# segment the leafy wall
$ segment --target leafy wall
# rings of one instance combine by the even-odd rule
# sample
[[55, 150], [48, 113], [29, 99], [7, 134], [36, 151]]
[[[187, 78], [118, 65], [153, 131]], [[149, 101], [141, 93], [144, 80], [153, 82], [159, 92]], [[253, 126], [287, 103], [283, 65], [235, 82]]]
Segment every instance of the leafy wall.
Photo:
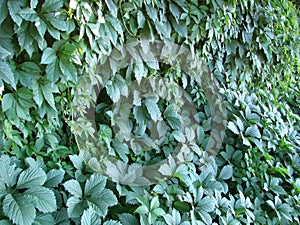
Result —
[[[195, 1], [74, 1], [5, 0], [0, 2], [0, 85], [5, 87], [1, 97], [0, 182], [0, 224], [132, 224], [283, 224], [299, 224], [300, 206], [300, 165], [299, 148], [300, 144], [299, 77], [300, 68], [299, 53], [299, 16], [293, 3], [286, 0], [263, 1], [219, 0]], [[187, 46], [207, 63], [212, 73], [219, 81], [224, 91], [228, 120], [228, 127], [221, 151], [215, 159], [208, 156], [204, 151], [210, 129], [210, 114], [205, 96], [202, 90], [193, 82], [187, 89], [198, 111], [202, 112], [199, 124], [202, 129], [194, 135], [201, 144], [196, 151], [191, 149], [192, 157], [179, 169], [173, 172], [170, 164], [171, 179], [152, 186], [142, 187], [133, 187], [117, 184], [92, 171], [83, 163], [71, 130], [85, 131], [89, 126], [76, 127], [72, 120], [72, 101], [76, 93], [78, 81], [85, 77], [91, 82], [97, 83], [94, 73], [98, 62], [106, 58], [114, 47], [138, 40], [144, 39], [168, 41]], [[145, 73], [135, 70], [129, 78], [121, 71], [119, 85], [112, 89], [106, 88], [101, 94], [104, 98], [97, 106], [100, 140], [114, 154], [124, 161], [148, 161], [165, 157], [173, 148], [177, 138], [170, 132], [163, 148], [151, 155], [122, 148], [114, 142], [106, 115], [107, 109], [102, 105], [110, 106], [120, 92], [132, 81], [141, 77], [162, 76], [182, 85], [185, 76], [175, 67], [167, 67], [160, 63], [156, 69], [144, 63]], [[145, 106], [144, 114], [153, 119], [153, 112]], [[162, 112], [167, 110], [158, 104], [158, 110]], [[137, 119], [132, 111], [133, 121]]]

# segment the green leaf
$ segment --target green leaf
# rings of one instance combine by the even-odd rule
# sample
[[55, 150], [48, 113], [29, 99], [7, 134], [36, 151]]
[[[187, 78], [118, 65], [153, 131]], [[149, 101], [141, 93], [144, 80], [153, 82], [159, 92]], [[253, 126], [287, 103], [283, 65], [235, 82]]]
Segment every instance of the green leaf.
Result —
[[60, 0], [48, 0], [44, 2], [42, 6], [42, 11], [40, 12], [56, 12], [62, 8], [63, 4], [64, 3]]
[[36, 217], [35, 222], [36, 222], [41, 225], [51, 225], [55, 224], [55, 221], [52, 215], [48, 213], [46, 214], [38, 214]]
[[189, 212], [191, 209], [191, 205], [188, 203], [187, 202], [175, 201], [174, 204], [174, 208], [180, 212]]
[[197, 209], [198, 207], [202, 212], [202, 210], [209, 213], [210, 212], [214, 211], [215, 209], [215, 199], [211, 197], [207, 196], [208, 197], [205, 197], [198, 202], [197, 207], [198, 205]]
[[0, 225], [13, 225], [12, 222], [11, 222], [8, 220], [0, 220]]
[[149, 210], [146, 206], [142, 205], [143, 206], [139, 206], [135, 211], [135, 213], [144, 214], [148, 214], [149, 212]]
[[104, 217], [106, 216], [108, 211], [108, 207], [110, 207], [115, 205], [119, 202], [118, 201], [116, 197], [111, 190], [105, 189], [100, 193], [94, 194], [93, 193], [92, 197], [87, 198], [88, 204], [91, 207], [102, 217]]
[[44, 49], [41, 60], [41, 64], [49, 64], [54, 63], [57, 57], [56, 55], [56, 51], [54, 49], [50, 48], [45, 48], [47, 49]]
[[34, 22], [40, 19], [38, 18], [40, 17], [38, 17], [36, 12], [33, 9], [29, 8], [25, 8], [23, 9], [19, 12], [19, 14], [20, 16], [27, 21]]
[[123, 214], [118, 214], [118, 217], [122, 224], [125, 225], [139, 225], [139, 223], [137, 219], [137, 218], [132, 215], [128, 213], [121, 213]]
[[69, 81], [71, 81], [75, 83], [77, 80], [77, 71], [75, 66], [70, 62], [64, 61], [65, 60], [60, 60], [59, 62], [59, 66], [61, 70], [63, 75], [64, 75], [66, 80]]
[[23, 6], [24, 2], [25, 1], [20, 0], [17, 0], [13, 1], [7, 1], [7, 5], [9, 12], [10, 15], [14, 22], [19, 26], [20, 26], [22, 22], [22, 18], [20, 17], [19, 13], [21, 10], [21, 6]]
[[52, 83], [56, 83], [61, 76], [62, 78], [62, 74], [59, 66], [59, 61], [57, 58], [55, 61], [47, 65], [46, 70], [47, 79], [51, 81]]
[[38, 65], [32, 62], [24, 62], [26, 63], [19, 64], [14, 72], [16, 82], [18, 80], [19, 80], [23, 86], [28, 87], [26, 88], [32, 89], [32, 80], [40, 76], [41, 71]]
[[57, 86], [53, 84], [54, 85], [50, 85], [50, 83], [42, 86], [41, 87], [41, 88], [44, 98], [51, 107], [55, 110], [56, 110], [54, 99], [53, 93], [57, 93], [59, 92]]
[[10, 108], [14, 106], [14, 104], [13, 106], [15, 99], [14, 101], [14, 97], [13, 94], [9, 93], [7, 95], [6, 93], [3, 97], [2, 102], [2, 111], [5, 112], [9, 110]]
[[2, 203], [3, 203], [3, 210], [4, 214], [12, 220], [15, 224], [22, 225], [27, 225], [32, 224], [36, 216], [35, 208], [34, 207], [25, 196], [14, 196], [10, 194], [8, 194], [4, 199]]
[[152, 211], [154, 209], [158, 208], [160, 204], [159, 201], [158, 197], [155, 197], [151, 200], [150, 205], [150, 210]]
[[171, 33], [171, 26], [169, 22], [162, 21], [158, 21], [156, 24], [156, 28], [162, 39], [163, 38], [168, 38], [169, 40]]
[[22, 172], [19, 177], [18, 179], [17, 186], [18, 189], [30, 188], [32, 187], [39, 186], [43, 185], [46, 180], [46, 175], [44, 171], [40, 168], [35, 168], [29, 167], [29, 168]]
[[98, 174], [94, 175], [92, 175], [87, 181], [85, 187], [85, 196], [90, 195], [96, 195], [102, 192], [105, 186], [106, 182], [106, 178]]
[[8, 10], [6, 1], [1, 1], [0, 4], [0, 12], [1, 10], [0, 19], [0, 25], [1, 25], [7, 16], [8, 14]]
[[119, 221], [109, 220], [103, 223], [105, 224], [102, 225], [122, 225]]
[[120, 91], [118, 87], [116, 87], [116, 86], [112, 81], [108, 81], [105, 86], [107, 94], [108, 94], [114, 103], [118, 102], [120, 98]]
[[138, 11], [137, 14], [138, 28], [143, 28], [146, 20], [144, 15], [143, 15], [142, 11]]
[[231, 121], [229, 121], [227, 126], [233, 133], [238, 134], [239, 134], [239, 131], [236, 125]]
[[233, 169], [231, 165], [228, 165], [224, 167], [223, 168], [220, 173], [220, 178], [226, 180], [231, 178], [233, 173]]
[[147, 108], [148, 112], [153, 120], [156, 121], [161, 117], [161, 112], [156, 102], [158, 101], [156, 99], [151, 97], [147, 97], [145, 100], [145, 104]]
[[114, 4], [113, 0], [105, 0], [105, 2], [107, 6], [109, 9], [109, 10], [113, 17], [117, 17], [118, 11], [118, 10], [115, 3]]
[[172, 128], [173, 129], [181, 130], [180, 129], [182, 128], [181, 123], [180, 117], [174, 110], [174, 109], [173, 105], [168, 105], [164, 112], [164, 116], [167, 120], [167, 121]]
[[3, 86], [3, 81], [7, 83], [8, 84], [10, 84], [15, 90], [16, 88], [16, 86], [14, 76], [12, 72], [10, 67], [9, 66], [6, 62], [1, 62], [0, 60], [0, 86]]
[[72, 218], [79, 218], [83, 212], [84, 210], [84, 206], [85, 206], [79, 197], [75, 196], [73, 196], [68, 199], [66, 204], [67, 206], [67, 212], [69, 217]]
[[0, 59], [2, 60], [6, 58], [7, 57], [12, 55], [13, 54], [6, 49], [0, 46]]
[[56, 211], [57, 207], [56, 204], [56, 200], [53, 191], [52, 191], [49, 189], [44, 187], [38, 186], [36, 187], [34, 186], [23, 193], [26, 195], [28, 195], [32, 197], [33, 198], [32, 201], [35, 207], [41, 212], [46, 213], [50, 213]]
[[[66, 23], [63, 18], [60, 15], [56, 16], [52, 15], [54, 14], [48, 14], [44, 15], [44, 18], [56, 29], [62, 31], [66, 31]], [[49, 30], [49, 25], [48, 28]]]
[[65, 171], [61, 169], [57, 170], [58, 169], [54, 169], [50, 170], [47, 174], [47, 179], [44, 185], [46, 187], [56, 187], [62, 182], [64, 177]]
[[257, 125], [253, 125], [249, 127], [248, 127], [245, 132], [245, 135], [248, 136], [257, 138], [261, 138], [261, 135], [259, 129]]
[[78, 197], [82, 197], [82, 190], [80, 185], [78, 181], [76, 180], [70, 180], [68, 181], [63, 184], [66, 190], [72, 194], [73, 195]]
[[82, 216], [81, 219], [81, 225], [90, 225], [101, 224], [101, 219], [99, 218], [94, 210], [90, 208], [88, 208], [88, 209], [84, 211]]
[[21, 171], [22, 170], [18, 168], [17, 169], [15, 164], [11, 165], [11, 161], [9, 157], [5, 155], [2, 155], [0, 159], [0, 169], [1, 173], [0, 180], [4, 183], [9, 187], [11, 187], [15, 185], [17, 181], [17, 178]]

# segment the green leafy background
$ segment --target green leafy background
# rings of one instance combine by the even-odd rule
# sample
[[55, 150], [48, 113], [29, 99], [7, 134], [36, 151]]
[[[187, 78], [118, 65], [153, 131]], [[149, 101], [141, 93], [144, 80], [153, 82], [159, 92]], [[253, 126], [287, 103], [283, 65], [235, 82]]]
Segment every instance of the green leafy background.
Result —
[[[300, 212], [300, 125], [299, 74], [300, 70], [299, 45], [299, 4], [295, 1], [280, 0], [265, 1], [243, 0], [170, 1], [140, 0], [124, 1], [107, 0], [103, 1], [19, 0], [1, 0], [0, 8], [0, 85], [5, 87], [1, 97], [0, 125], [0, 224], [99, 224], [110, 225], [165, 224], [169, 225], [222, 224], [299, 224]], [[226, 135], [220, 152], [216, 158], [209, 157], [204, 151], [210, 129], [210, 114], [203, 90], [195, 84], [190, 83], [189, 92], [195, 105], [201, 113], [201, 130], [194, 135], [203, 144], [184, 165], [174, 172], [171, 160], [168, 167], [163, 168], [163, 172], [171, 178], [158, 184], [145, 187], [133, 187], [117, 184], [94, 172], [82, 161], [72, 132], [90, 131], [89, 125], [84, 123], [75, 126], [72, 120], [72, 103], [79, 80], [86, 76], [93, 85], [100, 78], [94, 75], [97, 63], [107, 57], [115, 46], [143, 39], [170, 41], [177, 44], [185, 45], [202, 58], [221, 85], [224, 91], [228, 120]], [[116, 142], [111, 132], [108, 114], [110, 105], [117, 101], [128, 82], [121, 70], [119, 77], [109, 81], [96, 108], [101, 144], [106, 146], [110, 154], [126, 161], [147, 162], [156, 157], [160, 159], [171, 153], [176, 143], [176, 136], [168, 134], [163, 150], [150, 154], [125, 147]], [[144, 72], [139, 68], [135, 70], [131, 79], [139, 80], [143, 77], [160, 76], [166, 77], [180, 85], [184, 84], [184, 75], [173, 66], [143, 64]], [[148, 113], [148, 121], [168, 111], [153, 100], [132, 111], [132, 121], [139, 125], [141, 112]], [[178, 125], [176, 109], [169, 109], [169, 125], [174, 130]]]

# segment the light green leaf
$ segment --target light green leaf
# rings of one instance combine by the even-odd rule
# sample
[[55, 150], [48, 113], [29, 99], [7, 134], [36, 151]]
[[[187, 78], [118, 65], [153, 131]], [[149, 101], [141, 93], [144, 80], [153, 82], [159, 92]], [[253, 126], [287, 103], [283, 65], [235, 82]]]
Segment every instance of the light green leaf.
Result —
[[215, 210], [215, 199], [211, 197], [207, 196], [205, 197], [199, 201], [197, 205], [200, 210], [200, 211], [211, 212]]
[[174, 129], [180, 130], [182, 128], [181, 123], [180, 117], [175, 111], [173, 105], [168, 105], [164, 112], [164, 116], [167, 120], [167, 121], [173, 130]]
[[122, 224], [125, 225], [139, 225], [139, 223], [136, 217], [135, 218], [132, 214], [126, 213], [121, 213], [123, 214], [118, 214], [118, 217]]
[[156, 121], [161, 117], [161, 112], [156, 102], [157, 102], [155, 98], [149, 97], [148, 96], [145, 100], [145, 104], [147, 108], [148, 112], [153, 120]]
[[144, 214], [148, 214], [149, 212], [149, 210], [146, 206], [142, 205], [143, 206], [139, 206], [135, 211], [135, 213]]
[[119, 221], [109, 220], [107, 221], [102, 225], [122, 225]]
[[46, 175], [44, 171], [40, 168], [35, 168], [29, 167], [29, 168], [23, 171], [20, 175], [18, 179], [17, 186], [18, 189], [30, 188], [32, 187], [39, 186], [43, 185], [46, 180]]
[[20, 16], [27, 21], [34, 22], [38, 20], [39, 20], [39, 16], [38, 18], [36, 11], [32, 10], [34, 9], [29, 8], [26, 8], [22, 9], [19, 13]]
[[81, 225], [90, 225], [101, 224], [101, 219], [99, 218], [94, 210], [90, 208], [88, 208], [88, 209], [84, 211], [82, 216], [81, 219]]
[[3, 210], [4, 214], [12, 220], [15, 224], [22, 225], [27, 225], [32, 224], [36, 216], [35, 208], [34, 207], [25, 196], [13, 196], [12, 194], [8, 194], [4, 199], [2, 203], [3, 203]]
[[153, 198], [150, 203], [150, 210], [152, 211], [154, 209], [158, 208], [160, 204], [159, 201], [158, 197], [157, 196]]
[[229, 121], [227, 126], [233, 133], [238, 134], [239, 134], [239, 131], [236, 125], [231, 121]]
[[93, 174], [87, 181], [85, 187], [85, 196], [90, 195], [95, 195], [100, 194], [103, 190], [106, 184], [106, 178], [98, 174]]
[[60, 9], [61, 9], [63, 5], [63, 1], [59, 0], [47, 0], [47, 2], [46, 0], [42, 6], [42, 12], [56, 12]]
[[50, 213], [45, 213], [47, 214], [42, 213], [44, 214], [38, 214], [36, 217], [35, 222], [36, 222], [40, 225], [51, 225], [55, 224], [55, 221], [53, 217]]
[[143, 11], [138, 11], [137, 14], [138, 28], [143, 28], [146, 20], [145, 21], [145, 17], [142, 12]]
[[12, 55], [13, 54], [6, 49], [0, 46], [0, 60], [2, 60], [6, 58], [7, 57]]
[[14, 107], [14, 102], [15, 100], [13, 94], [9, 93], [7, 95], [6, 93], [3, 97], [2, 102], [2, 111], [4, 112], [8, 111], [11, 107]]
[[64, 61], [65, 60], [60, 60], [59, 62], [59, 66], [61, 70], [63, 75], [64, 75], [66, 80], [69, 81], [76, 82], [77, 78], [77, 71], [75, 66], [70, 62]]
[[64, 177], [65, 171], [61, 169], [57, 170], [58, 169], [54, 169], [50, 170], [47, 174], [47, 179], [44, 185], [46, 187], [57, 187], [62, 181]]
[[115, 86], [115, 85], [112, 81], [108, 81], [105, 86], [107, 94], [108, 94], [114, 103], [118, 102], [120, 98], [120, 92], [119, 88]]
[[14, 22], [19, 26], [20, 26], [22, 22], [22, 18], [20, 17], [19, 13], [21, 10], [21, 5], [22, 7], [24, 3], [25, 2], [21, 0], [18, 0], [14, 1], [7, 1], [7, 5], [8, 7], [9, 13]]
[[231, 178], [233, 173], [233, 169], [231, 165], [228, 165], [224, 167], [223, 168], [220, 173], [220, 178], [226, 180]]
[[249, 127], [248, 127], [245, 132], [245, 136], [248, 136], [257, 138], [261, 138], [261, 135], [259, 129], [257, 125], [253, 125]]
[[42, 86], [41, 87], [41, 88], [44, 98], [51, 107], [55, 110], [56, 110], [54, 99], [53, 93], [57, 93], [59, 92], [57, 86], [53, 84], [54, 85], [50, 85], [50, 83], [47, 84]]
[[61, 76], [62, 78], [62, 74], [59, 66], [59, 61], [57, 58], [55, 61], [47, 65], [46, 70], [47, 79], [49, 79], [52, 83], [56, 83]]
[[17, 181], [17, 178], [21, 171], [21, 169], [17, 168], [16, 168], [15, 164], [12, 164], [11, 166], [11, 161], [9, 157], [6, 155], [2, 155], [0, 159], [0, 169], [1, 173], [0, 180], [4, 183], [9, 187], [11, 187], [15, 185]]
[[56, 211], [57, 207], [56, 204], [56, 200], [53, 191], [47, 188], [39, 186], [33, 186], [33, 187], [29, 189], [24, 192], [25, 195], [29, 195], [32, 199], [33, 197], [32, 201], [35, 207], [40, 211], [44, 213], [50, 213]]
[[70, 180], [66, 182], [63, 185], [67, 191], [71, 193], [73, 195], [78, 197], [82, 197], [82, 190], [80, 185], [78, 181], [76, 180]]
[[67, 208], [68, 216], [71, 218], [79, 218], [83, 212], [84, 210], [84, 206], [80, 198], [76, 196], [71, 196], [67, 201]]
[[0, 25], [1, 25], [7, 16], [8, 14], [8, 10], [6, 1], [0, 1], [0, 12], [1, 10], [0, 19]]
[[[47, 14], [43, 16], [45, 17], [44, 18], [56, 29], [62, 31], [66, 31], [66, 23], [62, 17], [60, 16], [55, 16], [51, 14]], [[49, 29], [49, 26], [48, 27]]]
[[46, 48], [46, 50], [45, 48], [42, 55], [41, 64], [49, 64], [54, 63], [57, 57], [56, 55], [56, 51], [54, 49], [50, 48]]
[[116, 197], [111, 190], [105, 189], [100, 193], [97, 193], [92, 195], [91, 197], [87, 198], [88, 204], [91, 207], [102, 217], [104, 217], [106, 216], [108, 211], [108, 207], [110, 207], [115, 205], [119, 202], [118, 201]]
[[3, 81], [9, 84], [15, 89], [16, 89], [16, 86], [14, 76], [12, 72], [10, 67], [9, 66], [6, 62], [1, 62], [0, 60], [0, 86], [3, 86]]
[[112, 14], [113, 17], [117, 17], [118, 11], [118, 10], [116, 6], [116, 5], [113, 0], [105, 0], [106, 4], [109, 9], [111, 14]]

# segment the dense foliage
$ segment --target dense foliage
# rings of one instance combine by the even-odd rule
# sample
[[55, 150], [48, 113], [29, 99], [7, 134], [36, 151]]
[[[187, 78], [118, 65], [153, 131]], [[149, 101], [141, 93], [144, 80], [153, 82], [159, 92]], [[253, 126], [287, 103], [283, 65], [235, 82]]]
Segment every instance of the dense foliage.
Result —
[[[112, 225], [165, 224], [170, 225], [221, 224], [300, 224], [300, 102], [299, 97], [300, 43], [298, 6], [287, 0], [259, 1], [250, 0], [162, 1], [143, 0], [119, 1], [3, 0], [0, 5], [0, 86], [4, 85], [4, 91], [0, 97], [1, 104], [0, 119], [0, 224], [97, 224]], [[127, 186], [116, 183], [95, 172], [82, 161], [73, 133], [88, 131], [91, 127], [86, 123], [76, 123], [72, 120], [73, 102], [80, 81], [95, 84], [102, 82], [102, 77], [95, 75], [96, 66], [110, 55], [113, 48], [138, 40], [165, 40], [186, 46], [206, 62], [213, 75], [218, 79], [224, 95], [228, 120], [226, 134], [222, 147], [216, 158], [212, 158], [205, 151], [211, 129], [211, 114], [208, 102], [202, 89], [190, 79], [186, 85], [185, 74], [176, 67], [159, 62], [152, 64], [141, 63], [137, 69], [114, 71], [118, 74], [107, 80], [96, 108], [96, 119], [98, 123], [99, 142], [107, 149], [109, 155], [117, 157], [125, 162], [149, 163], [165, 158], [173, 151], [179, 139], [176, 135], [181, 119], [176, 110], [162, 100], [148, 98], [130, 112], [133, 125], [148, 124], [160, 116], [166, 119], [168, 128], [160, 137], [166, 137], [156, 151], [145, 151], [134, 145], [127, 147], [118, 142], [115, 138], [110, 120], [110, 110], [134, 80], [140, 80], [144, 77], [164, 77], [186, 89], [199, 113], [199, 129], [189, 136], [198, 141], [199, 145], [190, 149], [190, 157], [181, 167], [174, 170], [171, 160], [168, 167], [162, 171], [172, 178], [157, 184], [144, 187]], [[140, 127], [136, 133], [147, 134], [148, 127]]]

